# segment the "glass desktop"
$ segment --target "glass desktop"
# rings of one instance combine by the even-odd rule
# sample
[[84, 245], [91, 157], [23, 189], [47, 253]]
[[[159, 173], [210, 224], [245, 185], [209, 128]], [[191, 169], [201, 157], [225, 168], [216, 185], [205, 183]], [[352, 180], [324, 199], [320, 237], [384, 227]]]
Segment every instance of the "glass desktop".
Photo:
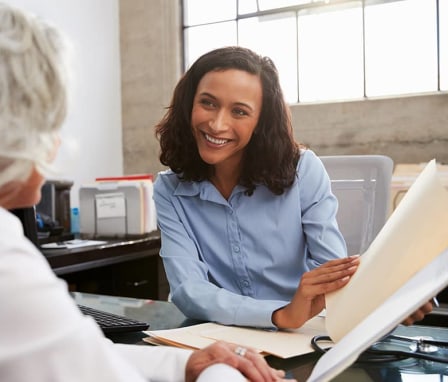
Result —
[[[357, 362], [333, 379], [334, 382], [377, 382], [381, 381], [390, 382], [448, 382], [448, 363], [435, 362], [409, 357], [405, 357], [400, 359], [376, 360]], [[175, 328], [194, 324], [199, 322], [187, 319], [171, 302], [90, 294], [86, 293], [75, 292], [71, 294], [77, 303], [113, 313], [148, 322], [151, 330], [157, 330]], [[320, 356], [317, 352], [304, 355], [286, 359], [282, 359], [272, 356], [267, 356], [267, 361], [274, 367], [286, 370], [288, 378], [294, 378], [299, 382], [305, 382]], [[417, 325], [408, 327], [400, 325], [392, 334], [403, 336], [418, 336], [431, 337], [448, 343], [448, 328], [434, 327]], [[110, 337], [114, 342], [139, 344], [143, 346], [151, 346], [141, 340], [146, 336], [143, 332]], [[448, 347], [439, 347], [436, 354], [448, 359]]]

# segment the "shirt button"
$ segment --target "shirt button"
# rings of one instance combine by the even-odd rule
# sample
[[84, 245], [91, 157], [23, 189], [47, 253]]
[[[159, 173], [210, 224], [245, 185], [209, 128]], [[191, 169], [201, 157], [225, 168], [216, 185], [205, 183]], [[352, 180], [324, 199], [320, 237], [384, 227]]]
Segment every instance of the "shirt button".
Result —
[[233, 248], [234, 252], [239, 253], [240, 251], [240, 250], [239, 246], [236, 246], [236, 244]]
[[243, 280], [242, 283], [244, 287], [249, 287], [249, 281], [247, 280]]

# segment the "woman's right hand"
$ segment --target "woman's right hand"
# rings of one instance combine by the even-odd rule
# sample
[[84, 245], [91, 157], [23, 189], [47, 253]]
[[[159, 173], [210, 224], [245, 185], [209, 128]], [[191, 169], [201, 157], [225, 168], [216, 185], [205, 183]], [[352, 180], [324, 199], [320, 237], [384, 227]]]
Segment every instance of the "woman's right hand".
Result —
[[298, 328], [325, 308], [325, 294], [340, 289], [348, 283], [351, 277], [356, 271], [360, 262], [360, 255], [356, 255], [341, 259], [331, 260], [320, 266], [304, 274], [301, 279], [299, 286], [290, 303], [282, 308], [274, 312], [272, 318], [273, 323], [279, 328]]

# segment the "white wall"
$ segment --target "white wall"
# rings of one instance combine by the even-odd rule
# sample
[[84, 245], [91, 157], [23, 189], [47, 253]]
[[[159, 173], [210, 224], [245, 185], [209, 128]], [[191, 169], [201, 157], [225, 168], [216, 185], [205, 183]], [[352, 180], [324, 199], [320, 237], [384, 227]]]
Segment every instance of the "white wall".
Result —
[[[121, 117], [119, 26], [119, 11], [118, 0], [5, 0], [3, 1], [33, 13], [58, 27], [67, 37], [72, 44], [71, 63], [70, 102], [68, 115], [62, 129], [63, 143], [56, 164], [61, 167], [61, 174], [55, 178], [75, 181], [71, 195], [71, 207], [78, 206], [78, 191], [81, 184], [90, 182], [99, 176], [123, 176], [123, 163]], [[77, 150], [69, 149], [69, 146], [76, 146]]]

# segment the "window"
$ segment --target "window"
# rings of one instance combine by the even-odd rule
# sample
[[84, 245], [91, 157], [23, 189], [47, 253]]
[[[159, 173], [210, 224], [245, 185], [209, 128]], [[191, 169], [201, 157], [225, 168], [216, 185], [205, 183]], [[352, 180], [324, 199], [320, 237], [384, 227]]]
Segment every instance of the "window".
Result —
[[360, 98], [364, 95], [363, 84], [363, 55], [362, 24], [362, 11], [361, 2], [354, 2], [350, 6], [344, 7], [327, 8], [323, 11], [316, 9], [298, 11], [299, 82], [299, 89], [300, 99], [306, 101], [314, 101], [336, 99]]
[[439, 72], [440, 80], [440, 90], [448, 91], [448, 0], [439, 0], [439, 44], [438, 44], [440, 52]]
[[420, 0], [409, 0], [405, 1], [397, 1], [380, 4], [373, 4], [366, 7], [365, 15], [366, 81], [366, 96], [374, 96], [406, 93], [425, 92], [437, 90], [437, 44], [436, 1]]
[[261, 54], [270, 57], [274, 62], [278, 70], [284, 92], [287, 99], [297, 99], [297, 45], [294, 37], [296, 33], [296, 21], [295, 14], [291, 12], [283, 13], [260, 17], [243, 19], [238, 22], [238, 41], [239, 45], [248, 47]]
[[448, 91], [448, 0], [221, 0], [184, 0], [184, 57], [186, 69], [202, 54], [212, 49], [228, 45], [238, 45], [245, 46], [272, 58], [279, 71], [280, 79], [286, 97], [289, 103], [301, 102], [324, 101], [441, 91]]

